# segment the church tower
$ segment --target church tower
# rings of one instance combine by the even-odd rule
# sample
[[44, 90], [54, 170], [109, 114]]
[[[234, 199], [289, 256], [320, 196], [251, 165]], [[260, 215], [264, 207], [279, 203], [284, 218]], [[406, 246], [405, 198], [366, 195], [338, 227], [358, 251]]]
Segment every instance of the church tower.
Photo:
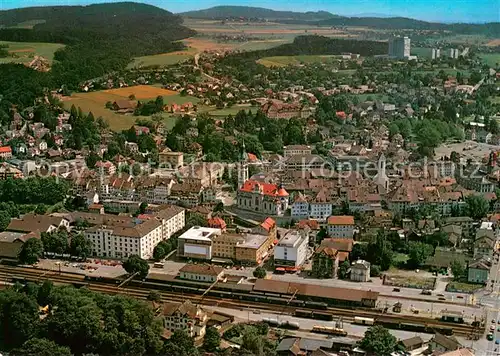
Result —
[[389, 179], [386, 174], [386, 160], [385, 156], [382, 152], [378, 159], [377, 168], [377, 173], [375, 177], [374, 176], [374, 181], [378, 186], [382, 188], [384, 192], [388, 192], [389, 190]]
[[237, 163], [238, 185], [238, 189], [240, 189], [243, 185], [249, 178], [249, 173], [247, 160], [248, 158], [245, 147], [244, 141], [243, 140], [242, 148], [240, 153], [239, 162]]

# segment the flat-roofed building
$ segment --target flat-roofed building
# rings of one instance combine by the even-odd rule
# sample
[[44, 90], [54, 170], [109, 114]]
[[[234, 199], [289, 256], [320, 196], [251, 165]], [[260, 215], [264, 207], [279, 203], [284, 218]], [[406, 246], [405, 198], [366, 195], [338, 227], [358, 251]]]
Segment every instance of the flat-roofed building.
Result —
[[307, 257], [308, 245], [308, 235], [295, 230], [291, 230], [284, 235], [279, 241], [274, 250], [274, 256], [275, 266], [290, 266], [297, 267], [303, 264]]
[[178, 238], [178, 244], [177, 255], [181, 257], [211, 260], [213, 256], [213, 240], [222, 233], [220, 229], [194, 226], [183, 234]]
[[237, 244], [235, 248], [235, 252], [236, 260], [244, 263], [255, 264], [259, 264], [267, 257], [270, 246], [268, 236], [251, 234], [246, 234], [242, 242]]

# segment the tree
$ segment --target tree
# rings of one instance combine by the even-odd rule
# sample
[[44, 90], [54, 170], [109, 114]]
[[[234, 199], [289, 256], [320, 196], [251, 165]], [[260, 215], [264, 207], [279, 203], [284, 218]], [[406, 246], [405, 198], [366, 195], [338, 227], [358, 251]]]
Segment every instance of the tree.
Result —
[[253, 271], [253, 276], [260, 279], [265, 278], [267, 274], [266, 270], [263, 267], [259, 266]]
[[140, 205], [139, 210], [139, 214], [145, 214], [146, 210], [148, 206], [149, 205], [145, 202], [142, 202]]
[[73, 236], [72, 236], [69, 249], [71, 256], [76, 256], [85, 259], [92, 254], [92, 242], [86, 238], [83, 234], [79, 233]]
[[420, 268], [424, 264], [428, 257], [432, 255], [433, 251], [433, 247], [431, 245], [420, 242], [411, 241], [409, 245], [409, 256], [408, 265], [412, 268]]
[[351, 252], [349, 256], [350, 256], [351, 263], [352, 262], [359, 260], [366, 260], [367, 258], [368, 245], [364, 243], [357, 243], [355, 244], [354, 244]]
[[392, 264], [393, 254], [392, 248], [392, 244], [386, 238], [384, 230], [381, 229], [368, 245], [367, 252], [367, 259], [370, 263], [379, 265], [384, 271], [390, 268]]
[[346, 260], [339, 266], [338, 273], [338, 278], [341, 279], [345, 279], [348, 277], [348, 273], [350, 266], [349, 262]]
[[378, 356], [390, 356], [395, 350], [397, 343], [397, 339], [389, 331], [389, 330], [381, 326], [372, 326], [366, 331], [364, 336], [360, 343], [360, 347], [367, 352], [372, 353]]
[[450, 155], [450, 160], [455, 163], [459, 163], [460, 159], [460, 156], [458, 152], [454, 151], [452, 151]]
[[0, 211], [0, 232], [4, 231], [10, 223], [11, 217], [11, 216], [7, 211], [1, 210]]
[[20, 348], [12, 350], [11, 355], [14, 356], [31, 356], [35, 355], [40, 356], [72, 356], [71, 350], [67, 347], [58, 345], [54, 342], [50, 340], [37, 338], [33, 338], [25, 342]]
[[138, 277], [141, 279], [145, 279], [147, 277], [149, 270], [149, 266], [146, 260], [145, 260], [141, 258], [137, 255], [131, 255], [123, 264], [123, 268], [130, 274], [138, 273]]
[[379, 277], [381, 273], [380, 267], [377, 265], [371, 265], [370, 272], [370, 276], [373, 277]]
[[38, 290], [37, 296], [37, 300], [38, 304], [42, 306], [46, 306], [49, 302], [50, 300], [50, 296], [53, 290], [53, 282], [49, 280], [45, 280]]
[[161, 295], [158, 291], [154, 290], [152, 290], [148, 295], [147, 299], [151, 301], [157, 302], [161, 302]]
[[156, 245], [153, 251], [153, 258], [157, 261], [159, 261], [165, 258], [173, 249], [172, 242], [169, 240], [165, 240], [163, 241], [162, 241]]
[[203, 349], [208, 352], [215, 352], [218, 348], [221, 340], [220, 335], [218, 331], [215, 327], [207, 327], [206, 332], [204, 338], [203, 345]]
[[323, 227], [322, 226], [316, 235], [316, 241], [317, 243], [321, 243], [322, 240], [328, 237], [328, 235], [327, 230]]
[[247, 329], [243, 334], [242, 342], [241, 346], [241, 350], [246, 350], [251, 352], [257, 356], [264, 356], [264, 345], [263, 341], [262, 336], [258, 335], [255, 329]]
[[194, 339], [188, 335], [186, 331], [178, 329], [179, 330], [175, 330], [170, 339], [166, 341], [163, 350], [164, 350], [163, 354], [169, 355], [184, 356], [196, 356], [199, 354], [197, 349], [194, 343]]
[[457, 260], [453, 260], [450, 266], [454, 281], [460, 281], [466, 275], [466, 271], [465, 266], [461, 262]]
[[41, 239], [43, 243], [44, 252], [50, 252], [58, 254], [62, 254], [68, 251], [68, 235], [66, 230], [58, 230], [49, 233], [41, 232]]
[[43, 254], [43, 244], [41, 240], [36, 238], [30, 238], [23, 244], [22, 248], [18, 257], [21, 263], [26, 264], [32, 264], [36, 263]]
[[468, 216], [469, 216], [475, 220], [479, 220], [485, 217], [489, 210], [489, 203], [482, 196], [478, 195], [471, 195], [465, 198], [465, 204], [466, 202], [465, 208]]

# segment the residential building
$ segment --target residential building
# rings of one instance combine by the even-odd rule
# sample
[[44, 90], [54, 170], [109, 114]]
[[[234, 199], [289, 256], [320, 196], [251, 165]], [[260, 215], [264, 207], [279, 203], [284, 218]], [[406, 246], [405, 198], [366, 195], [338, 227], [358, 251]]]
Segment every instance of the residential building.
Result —
[[93, 243], [92, 254], [95, 256], [117, 258], [127, 258], [132, 255], [137, 255], [144, 259], [152, 259], [154, 247], [163, 239], [162, 228], [162, 223], [154, 218], [137, 224], [133, 223], [110, 225], [97, 225], [85, 230], [84, 236]]
[[327, 229], [328, 235], [332, 237], [343, 238], [354, 238], [354, 216], [330, 216], [327, 221]]
[[399, 59], [406, 59], [410, 57], [411, 53], [411, 42], [410, 38], [406, 37], [394, 37], [389, 40], [389, 45], [388, 56]]
[[324, 222], [332, 214], [333, 210], [333, 206], [329, 191], [327, 188], [321, 188], [312, 200], [309, 201], [310, 215], [308, 216], [312, 219], [315, 219]]
[[208, 219], [207, 224], [208, 222], [208, 227], [213, 228], [217, 228], [221, 230], [223, 232], [225, 232], [227, 225], [225, 221], [221, 218], [217, 216], [217, 217], [212, 218]]
[[362, 260], [358, 260], [354, 262], [351, 264], [350, 280], [360, 282], [368, 282], [370, 279], [370, 263], [366, 261]]
[[67, 218], [44, 215], [30, 214], [26, 214], [18, 219], [12, 219], [6, 229], [6, 231], [27, 233], [36, 232], [40, 233], [43, 232], [51, 232], [56, 230], [60, 228], [65, 228], [69, 230], [70, 226], [70, 222]]
[[185, 225], [185, 209], [177, 206], [161, 206], [157, 211], [153, 212], [152, 216], [156, 219], [162, 223], [162, 239], [165, 240], [169, 239], [172, 235], [183, 229]]
[[215, 236], [213, 240], [212, 251], [212, 259], [227, 259], [236, 260], [236, 248], [237, 244], [244, 241], [242, 234], [232, 233], [222, 233], [222, 234]]
[[467, 274], [467, 280], [471, 283], [486, 284], [489, 278], [489, 274], [491, 267], [491, 260], [487, 258], [483, 257], [473, 261], [469, 263]]
[[105, 209], [111, 212], [116, 213], [126, 213], [135, 214], [139, 210], [141, 203], [137, 201], [129, 200], [104, 199], [101, 202]]
[[309, 217], [309, 203], [306, 196], [300, 192], [298, 192], [295, 197], [295, 199], [292, 205], [291, 206], [291, 217], [294, 219], [305, 219]]
[[446, 217], [443, 222], [443, 226], [452, 225], [456, 225], [461, 227], [463, 236], [465, 238], [472, 238], [475, 230], [474, 227], [474, 220], [470, 217]]
[[264, 183], [253, 180], [247, 180], [238, 191], [237, 196], [238, 209], [248, 210], [268, 215], [283, 215], [288, 208], [289, 196], [288, 192], [284, 189], [282, 185], [277, 185], [269, 183]]
[[237, 244], [235, 248], [235, 252], [236, 260], [243, 263], [250, 264], [261, 264], [268, 255], [271, 245], [268, 236], [251, 234], [246, 234], [243, 242]]
[[121, 114], [132, 113], [134, 112], [137, 106], [137, 102], [136, 101], [128, 100], [118, 100], [114, 102], [113, 102], [112, 106], [113, 110], [114, 110]]
[[453, 337], [448, 337], [438, 333], [436, 333], [434, 337], [429, 341], [429, 349], [433, 352], [438, 354], [442, 354], [446, 352], [458, 350], [462, 345]]
[[2, 146], [4, 147], [0, 147], [0, 159], [5, 160], [12, 158], [12, 148], [9, 146]]
[[311, 155], [312, 151], [312, 150], [311, 146], [303, 145], [290, 145], [288, 146], [284, 146], [284, 158], [286, 159], [292, 156], [298, 155], [302, 156], [306, 156]]
[[256, 227], [251, 231], [256, 234], [264, 235], [268, 236], [270, 243], [276, 243], [277, 241], [277, 225], [274, 219], [268, 217], [264, 220], [265, 221]]
[[340, 263], [344, 261], [349, 260], [349, 256], [351, 251], [352, 251], [353, 245], [354, 240], [349, 238], [326, 238], [321, 241], [321, 246], [332, 248], [338, 251], [338, 258]]
[[402, 340], [399, 341], [399, 344], [403, 347], [406, 352], [410, 353], [410, 352], [421, 348], [424, 346], [424, 342], [420, 336], [415, 336], [410, 338]]
[[172, 302], [164, 303], [162, 311], [162, 315], [164, 322], [163, 324], [164, 328], [172, 332], [176, 330], [185, 330], [190, 337], [203, 337], [205, 334], [208, 317], [207, 313], [201, 308], [190, 301], [188, 300], [182, 303]]
[[311, 109], [297, 102], [289, 103], [285, 103], [278, 101], [269, 101], [261, 106], [261, 110], [268, 118], [275, 119], [307, 118], [313, 114], [312, 113]]
[[219, 280], [223, 277], [224, 273], [224, 269], [222, 267], [205, 264], [185, 264], [179, 271], [179, 275], [181, 279], [191, 280], [205, 282], [210, 282], [212, 283]]
[[474, 259], [478, 259], [482, 257], [487, 257], [492, 258], [496, 241], [495, 234], [493, 230], [485, 229], [478, 229], [474, 243]]
[[222, 233], [220, 229], [209, 228], [197, 226], [194, 226], [180, 236], [179, 235], [178, 242], [177, 255], [180, 257], [200, 259], [211, 260], [212, 258], [212, 247], [213, 243], [212, 240]]
[[307, 258], [309, 237], [305, 231], [290, 230], [280, 239], [274, 250], [274, 263], [276, 267], [286, 266], [298, 267], [304, 263]]
[[317, 278], [336, 278], [339, 264], [339, 255], [337, 250], [333, 248], [322, 245], [317, 248], [313, 257], [312, 272], [313, 276]]
[[97, 163], [96, 161], [95, 167], [98, 171], [107, 175], [114, 175], [112, 174], [116, 173], [116, 167], [112, 162], [108, 161], [98, 161]]
[[167, 165], [171, 167], [173, 169], [179, 168], [183, 166], [183, 154], [182, 152], [178, 152], [166, 151], [166, 150], [160, 153], [159, 154], [159, 164], [162, 165]]
[[24, 177], [23, 172], [14, 166], [6, 162], [2, 162], [1, 164], [0, 162], [0, 180], [5, 180], [9, 178], [15, 179], [19, 179]]

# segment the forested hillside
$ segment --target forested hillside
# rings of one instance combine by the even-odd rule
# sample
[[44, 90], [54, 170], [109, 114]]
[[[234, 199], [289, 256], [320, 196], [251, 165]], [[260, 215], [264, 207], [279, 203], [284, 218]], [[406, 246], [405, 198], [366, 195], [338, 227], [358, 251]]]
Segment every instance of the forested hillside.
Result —
[[65, 48], [55, 52], [55, 58], [58, 62], [53, 66], [51, 76], [55, 85], [66, 85], [70, 88], [76, 88], [81, 81], [101, 76], [111, 71], [123, 69], [133, 57], [167, 52], [182, 49], [183, 45], [178, 40], [192, 36], [195, 32], [181, 25], [182, 19], [165, 10], [149, 5], [127, 2], [122, 3], [102, 4], [83, 6], [67, 6], [19, 9], [0, 12], [0, 27], [6, 27], [30, 20], [42, 20], [46, 22], [36, 25], [31, 29], [4, 28], [0, 30], [0, 40], [28, 42], [51, 42], [68, 44]]
[[186, 12], [179, 15], [190, 18], [213, 19], [244, 18], [249, 19], [283, 20], [316, 21], [318, 21], [331, 18], [337, 16], [325, 11], [307, 12], [277, 11], [258, 7], [236, 6], [216, 6], [208, 9]]

